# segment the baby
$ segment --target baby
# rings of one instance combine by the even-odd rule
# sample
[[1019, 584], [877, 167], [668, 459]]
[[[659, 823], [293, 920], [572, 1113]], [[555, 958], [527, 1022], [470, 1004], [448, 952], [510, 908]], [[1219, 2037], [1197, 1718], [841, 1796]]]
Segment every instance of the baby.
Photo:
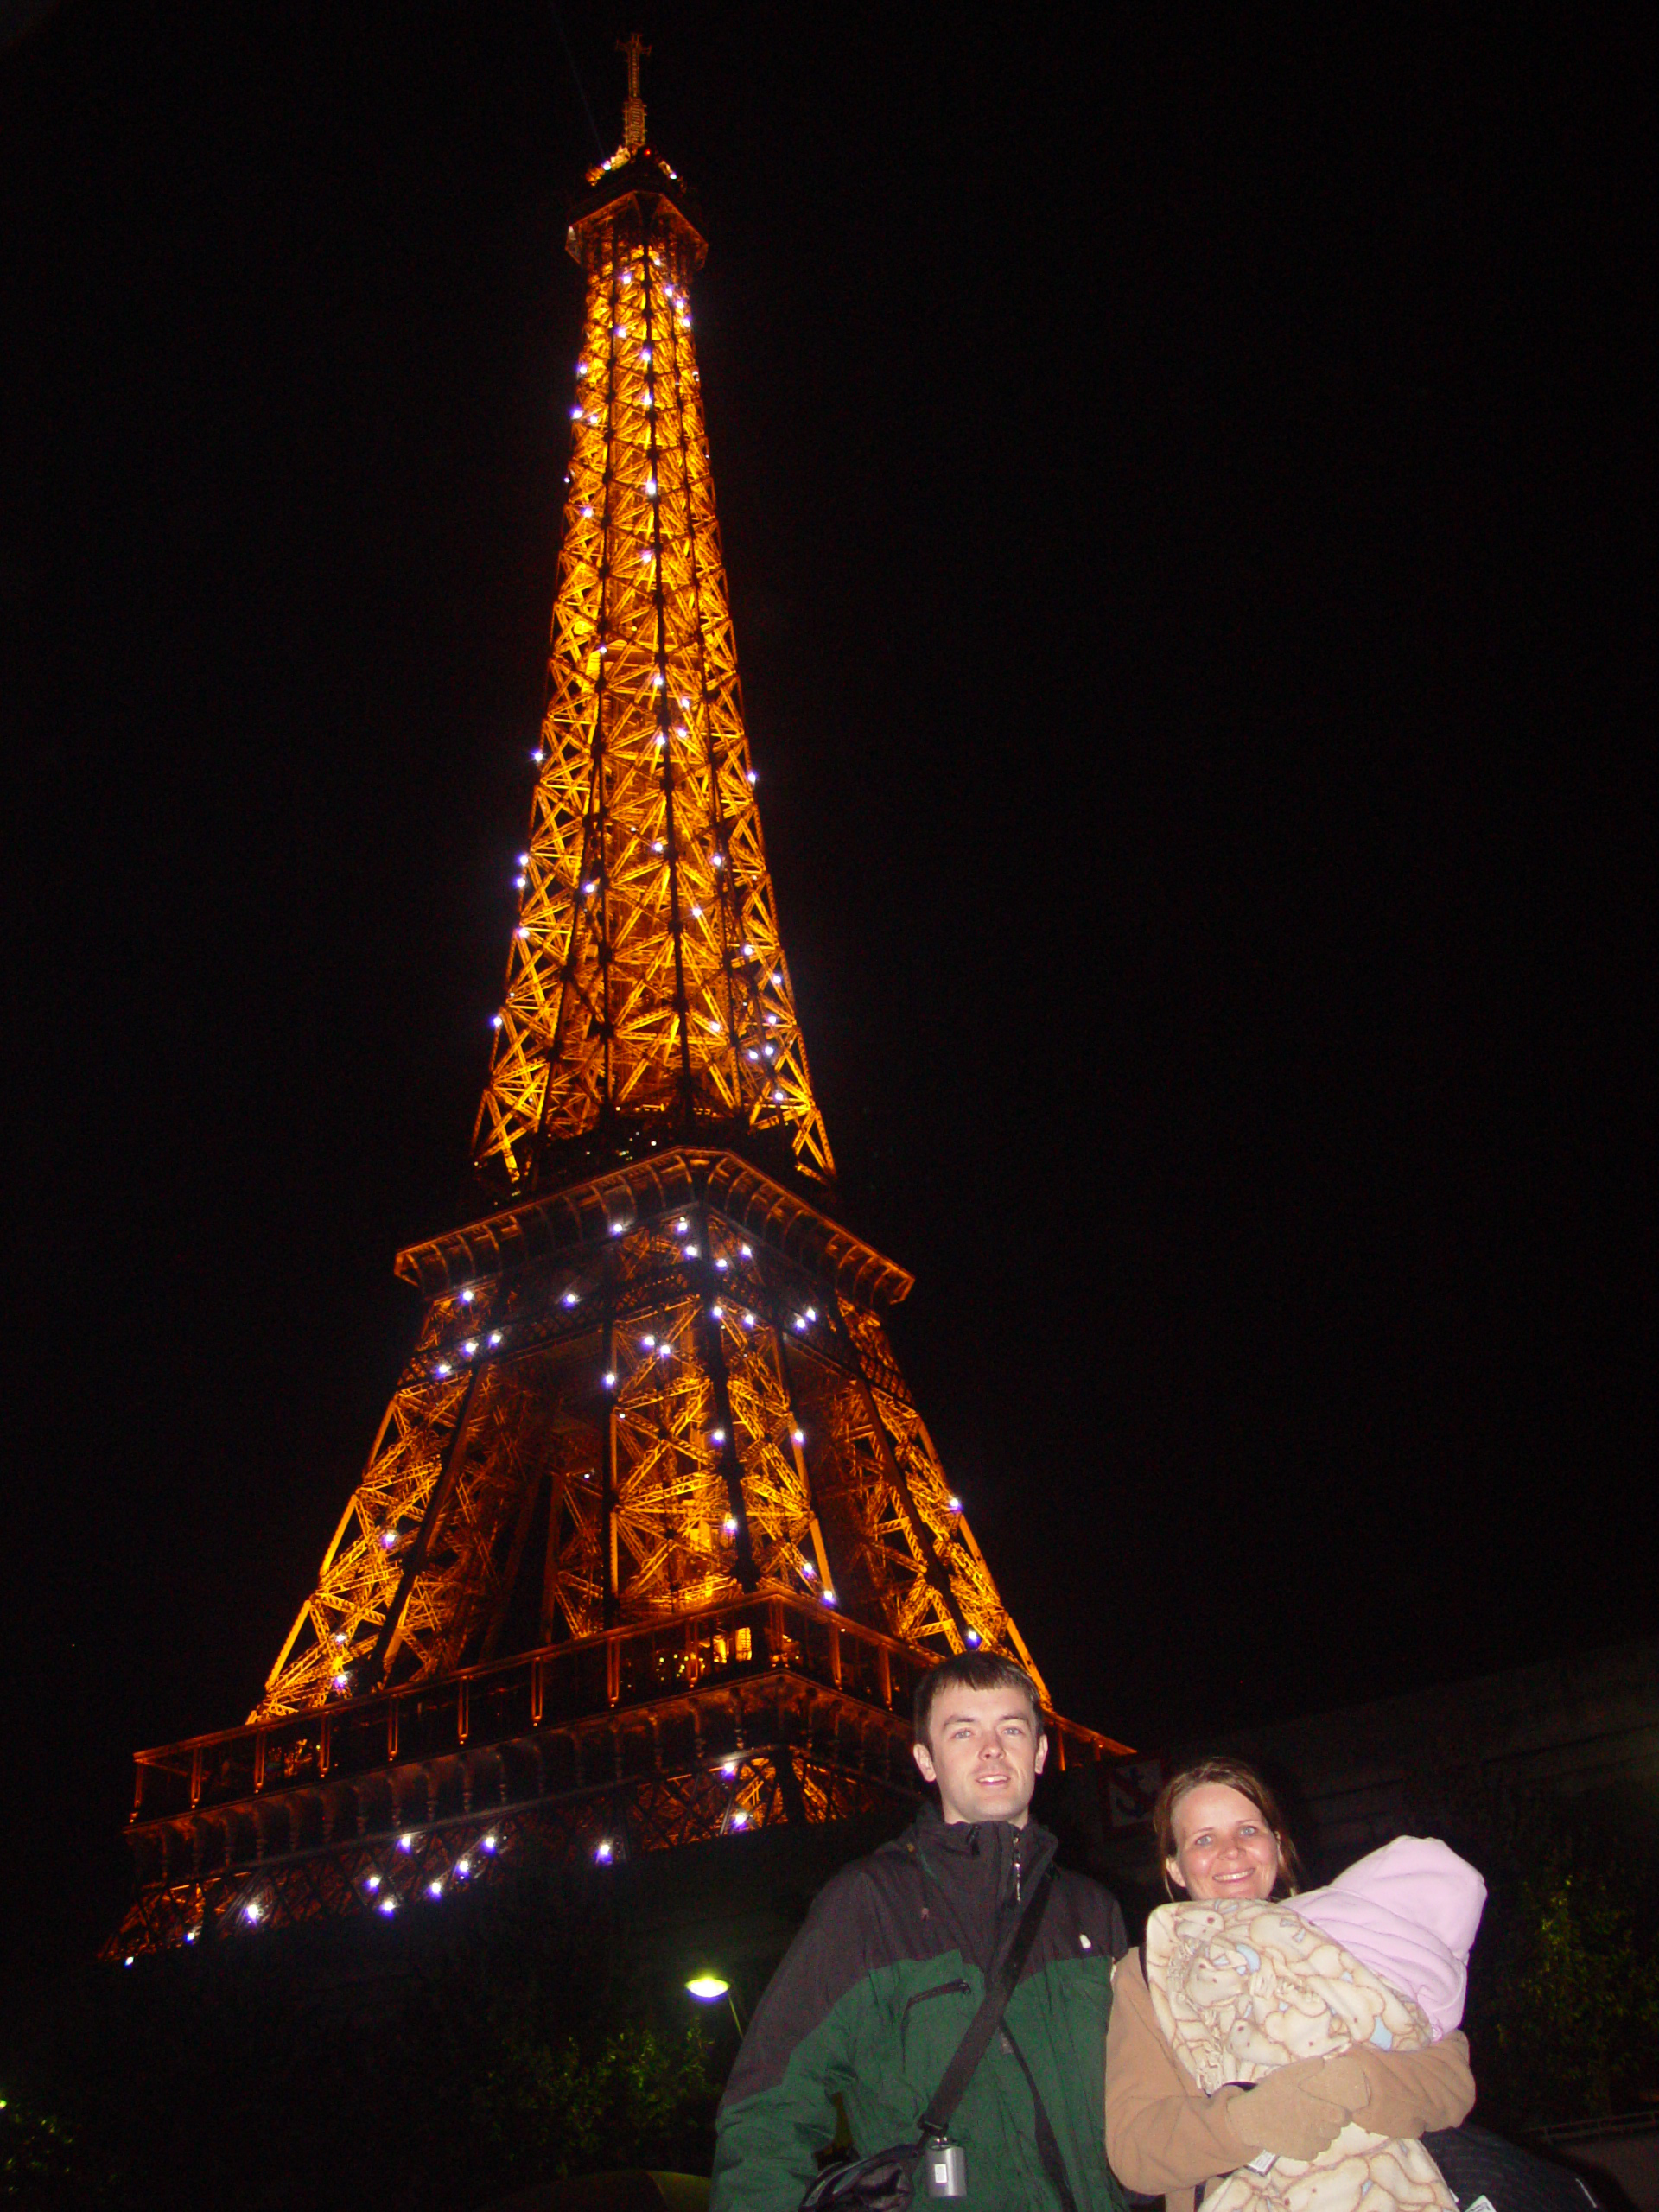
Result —
[[1402, 1836], [1357, 1861], [1326, 1888], [1301, 1893], [1289, 1902], [1294, 1911], [1421, 2007], [1436, 2041], [1460, 2024], [1466, 1991], [1468, 1961], [1487, 1894], [1482, 1876], [1439, 1840]]

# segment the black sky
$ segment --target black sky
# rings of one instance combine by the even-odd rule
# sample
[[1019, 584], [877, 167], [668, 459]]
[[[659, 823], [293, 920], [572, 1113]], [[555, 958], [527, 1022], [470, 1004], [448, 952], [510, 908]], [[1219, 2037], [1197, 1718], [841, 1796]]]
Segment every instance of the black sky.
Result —
[[[701, 191], [712, 248], [695, 294], [703, 386], [766, 836], [813, 1069], [855, 1224], [918, 1276], [894, 1334], [924, 1412], [1062, 1710], [1132, 1739], [1335, 1704], [1654, 1628], [1649, 1246], [1651, 291], [1643, 239], [1653, 77], [1637, 11], [1580, 10], [1559, 31], [1497, 7], [1190, 19], [1164, 10], [791, 10], [729, 4], [645, 10], [652, 139]], [[452, 1219], [505, 959], [551, 599], [580, 293], [563, 213], [582, 169], [618, 133], [620, 9], [543, 6], [62, 3], [0, 54], [5, 486], [0, 564], [7, 729], [10, 1052], [9, 1756], [30, 1872], [8, 1897], [31, 1957], [98, 1934], [116, 1891], [130, 1748], [239, 1720], [253, 1700], [353, 1482], [416, 1319], [391, 1255]]]

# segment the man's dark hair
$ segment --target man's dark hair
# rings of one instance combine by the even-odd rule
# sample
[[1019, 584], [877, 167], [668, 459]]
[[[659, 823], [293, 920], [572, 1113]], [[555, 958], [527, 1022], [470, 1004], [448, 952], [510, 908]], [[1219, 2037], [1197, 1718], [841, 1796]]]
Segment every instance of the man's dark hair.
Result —
[[930, 1745], [929, 1726], [932, 1708], [941, 1692], [952, 1688], [977, 1692], [1004, 1688], [1021, 1691], [1031, 1705], [1035, 1727], [1039, 1735], [1043, 1731], [1041, 1694], [1032, 1676], [1014, 1662], [984, 1652], [966, 1652], [949, 1657], [921, 1677], [916, 1687], [913, 1702], [913, 1729], [916, 1741]]

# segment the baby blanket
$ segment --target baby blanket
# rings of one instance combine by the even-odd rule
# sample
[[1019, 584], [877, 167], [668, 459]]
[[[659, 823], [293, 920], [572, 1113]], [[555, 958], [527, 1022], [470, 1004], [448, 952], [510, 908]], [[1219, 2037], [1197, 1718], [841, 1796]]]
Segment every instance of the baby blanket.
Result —
[[[1147, 1923], [1147, 1977], [1159, 2024], [1179, 2060], [1206, 2094], [1230, 2082], [1254, 2082], [1290, 2061], [1332, 2054], [1368, 2042], [1383, 2050], [1421, 2048], [1434, 2039], [1423, 2011], [1282, 1901], [1223, 1900], [1161, 1906]], [[1240, 2169], [1205, 2201], [1205, 2212], [1457, 2212], [1456, 2201], [1421, 2142], [1384, 2139], [1350, 2120], [1320, 2158], [1308, 2164], [1284, 2156]]]

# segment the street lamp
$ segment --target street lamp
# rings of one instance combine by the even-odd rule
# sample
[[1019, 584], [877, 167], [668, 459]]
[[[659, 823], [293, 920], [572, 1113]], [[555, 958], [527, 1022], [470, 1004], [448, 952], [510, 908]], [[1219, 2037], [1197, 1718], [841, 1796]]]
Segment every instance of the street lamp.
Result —
[[729, 1984], [713, 1972], [703, 1972], [690, 1979], [684, 1986], [689, 1994], [703, 2005], [715, 2005], [723, 1998], [727, 1999], [740, 2037], [744, 2033], [744, 2025]]

